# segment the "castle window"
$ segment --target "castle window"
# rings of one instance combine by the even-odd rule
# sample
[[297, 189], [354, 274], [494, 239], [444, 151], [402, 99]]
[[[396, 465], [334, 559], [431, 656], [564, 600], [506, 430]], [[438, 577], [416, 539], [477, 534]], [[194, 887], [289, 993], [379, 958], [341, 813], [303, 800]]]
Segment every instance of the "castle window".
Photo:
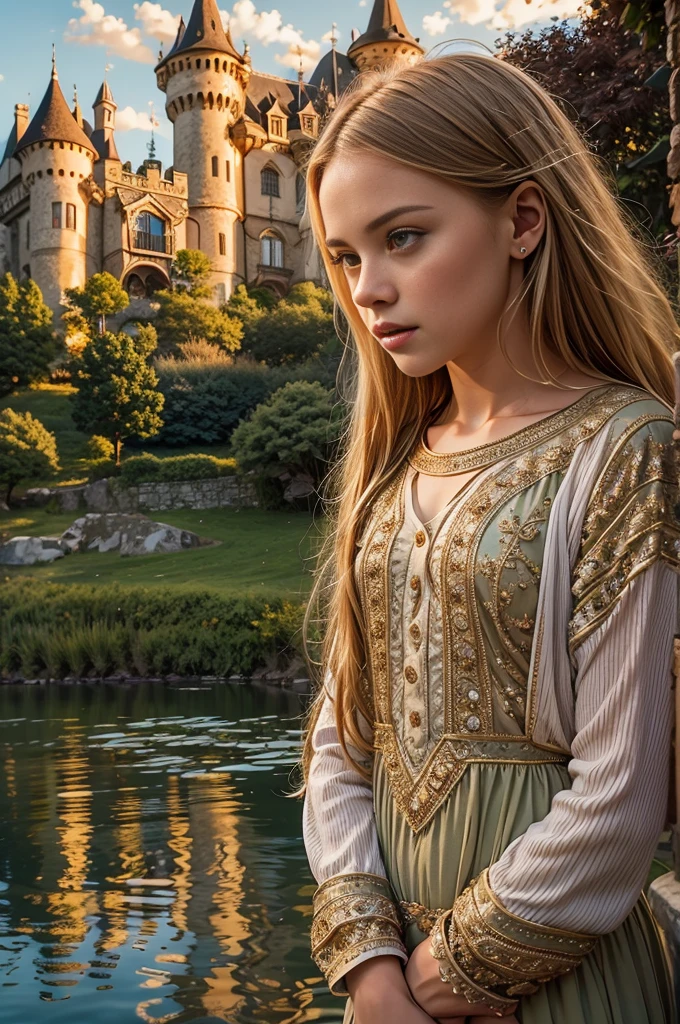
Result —
[[296, 213], [300, 214], [304, 213], [306, 197], [305, 180], [302, 174], [298, 173], [296, 176]]
[[222, 257], [226, 255], [226, 233], [219, 233], [219, 253]]
[[66, 206], [66, 229], [76, 230], [76, 209], [75, 204], [67, 203]]
[[266, 167], [261, 172], [261, 194], [276, 197], [280, 197], [279, 182], [279, 173], [274, 169], [270, 167]]
[[228, 183], [230, 180], [230, 162], [227, 158], [226, 163], [226, 179]]
[[134, 229], [133, 242], [134, 248], [158, 252], [168, 252], [168, 237], [166, 236], [165, 223], [161, 218], [148, 211], [142, 211], [137, 216]]
[[184, 64], [183, 60], [180, 60], [179, 63], [179, 70], [180, 72], [184, 70]]
[[62, 202], [52, 202], [52, 227], [55, 229], [61, 229], [62, 225]]
[[304, 131], [314, 134], [315, 130], [315, 120], [314, 116], [304, 115], [302, 119], [303, 124], [302, 125]]
[[27, 220], [26, 225], [26, 248], [30, 250], [30, 221]]
[[261, 237], [261, 264], [266, 266], [283, 268], [283, 241], [271, 231], [267, 231]]
[[219, 173], [218, 168], [218, 157], [213, 155], [212, 160], [212, 176], [217, 177]]
[[108, 108], [106, 111], [106, 118], [107, 122], [110, 122], [111, 120], [111, 112]]
[[270, 133], [279, 137], [283, 137], [283, 118], [276, 116], [270, 117]]

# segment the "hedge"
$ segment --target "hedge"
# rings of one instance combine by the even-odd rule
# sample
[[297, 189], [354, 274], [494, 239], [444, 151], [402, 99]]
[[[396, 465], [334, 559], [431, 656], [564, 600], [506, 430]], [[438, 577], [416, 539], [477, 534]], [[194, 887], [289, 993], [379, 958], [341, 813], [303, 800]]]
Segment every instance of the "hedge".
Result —
[[174, 590], [167, 588], [126, 588], [116, 585], [59, 584], [30, 578], [13, 577], [11, 586], [0, 586], [0, 676], [48, 677], [56, 679], [91, 676], [100, 677], [122, 672], [138, 676], [228, 676], [234, 674], [246, 675], [280, 657], [285, 665], [295, 654], [302, 654], [301, 629], [304, 607], [279, 598], [252, 597], [230, 598], [204, 590]]
[[119, 478], [124, 486], [133, 486], [142, 483], [157, 482], [189, 481], [234, 475], [237, 471], [237, 461], [233, 458], [220, 458], [206, 454], [185, 455], [160, 458], [151, 453], [129, 457], [122, 462]]

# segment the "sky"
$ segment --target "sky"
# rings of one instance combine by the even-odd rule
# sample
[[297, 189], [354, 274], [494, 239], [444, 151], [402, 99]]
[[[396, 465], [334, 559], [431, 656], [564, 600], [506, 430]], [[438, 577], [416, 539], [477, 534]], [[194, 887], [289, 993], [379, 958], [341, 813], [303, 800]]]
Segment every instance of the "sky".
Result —
[[[166, 54], [174, 38], [180, 14], [187, 22], [193, 0], [101, 0], [0, 0], [0, 156], [12, 126], [15, 102], [28, 103], [33, 114], [49, 82], [53, 43], [55, 47], [60, 84], [70, 102], [76, 89], [85, 119], [93, 120], [91, 106], [105, 73], [117, 104], [116, 141], [121, 160], [131, 160], [134, 168], [146, 157], [153, 121], [157, 156], [166, 167], [172, 164], [172, 127], [164, 112], [164, 94], [157, 89], [153, 70], [161, 46]], [[224, 23], [229, 24], [236, 47], [241, 52], [248, 41], [254, 69], [296, 80], [300, 60], [307, 76], [330, 46], [331, 27], [336, 23], [337, 48], [345, 53], [350, 44], [352, 27], [364, 32], [374, 0], [279, 0], [276, 6], [257, 0], [238, 0], [229, 6], [218, 0]], [[407, 26], [427, 50], [479, 49], [480, 43], [494, 51], [495, 41], [509, 31], [539, 30], [553, 20], [576, 19], [580, 0], [398, 0]]]

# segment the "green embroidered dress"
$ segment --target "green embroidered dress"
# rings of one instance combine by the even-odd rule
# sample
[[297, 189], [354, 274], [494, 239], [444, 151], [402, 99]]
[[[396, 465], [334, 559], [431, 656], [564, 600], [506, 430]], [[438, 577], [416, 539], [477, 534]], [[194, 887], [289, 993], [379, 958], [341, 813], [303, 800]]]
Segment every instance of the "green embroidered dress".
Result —
[[[370, 509], [357, 550], [356, 578], [366, 629], [373, 722], [363, 724], [374, 745], [372, 786], [351, 767], [336, 740], [331, 679], [316, 729], [303, 820], [306, 849], [316, 881], [311, 952], [335, 994], [346, 995], [346, 971], [371, 956], [390, 953], [403, 959], [431, 933], [439, 936], [442, 977], [454, 977], [467, 997], [501, 1008], [517, 998], [520, 1024], [670, 1024], [674, 1020], [668, 968], [660, 937], [641, 892], [665, 817], [672, 713], [672, 644], [680, 605], [680, 532], [677, 461], [671, 412], [646, 391], [629, 385], [604, 384], [565, 408], [499, 441], [451, 455], [430, 452], [422, 439]], [[421, 522], [413, 506], [413, 484], [417, 472], [443, 474], [473, 469], [479, 472], [430, 522]], [[344, 1021], [354, 1019], [349, 998]]]

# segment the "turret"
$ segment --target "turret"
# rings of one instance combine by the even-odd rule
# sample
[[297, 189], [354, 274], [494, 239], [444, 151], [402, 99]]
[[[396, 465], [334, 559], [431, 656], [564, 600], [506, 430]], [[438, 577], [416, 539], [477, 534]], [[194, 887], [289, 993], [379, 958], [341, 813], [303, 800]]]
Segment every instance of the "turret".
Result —
[[108, 83], [103, 81], [93, 105], [95, 117], [95, 125], [91, 140], [100, 159], [120, 160], [116, 147], [114, 138], [116, 106]]
[[397, 60], [412, 64], [424, 54], [424, 48], [419, 45], [419, 39], [412, 36], [406, 26], [398, 5], [397, 0], [375, 0], [367, 29], [364, 33], [354, 40], [348, 49], [347, 56], [352, 59], [361, 72], [390, 61]]
[[166, 113], [174, 127], [174, 168], [189, 175], [189, 219], [187, 223], [187, 247], [200, 249], [212, 259], [214, 269], [215, 301], [225, 301], [231, 293], [236, 272], [237, 246], [236, 224], [245, 215], [240, 206], [241, 154], [232, 141], [230, 128], [242, 117], [245, 107], [245, 92], [250, 72], [250, 60], [235, 49], [229, 32], [224, 29], [215, 0], [196, 0], [187, 26], [181, 20], [174, 45], [156, 67], [157, 85], [166, 95]]
[[42, 101], [30, 123], [19, 139], [13, 154], [21, 166], [22, 179], [30, 192], [30, 259], [31, 273], [41, 289], [47, 303], [55, 310], [59, 308], [64, 288], [82, 286], [87, 277], [86, 250], [89, 187], [95, 153], [91, 142], [70, 111], [59, 85], [54, 56], [51, 80]]

